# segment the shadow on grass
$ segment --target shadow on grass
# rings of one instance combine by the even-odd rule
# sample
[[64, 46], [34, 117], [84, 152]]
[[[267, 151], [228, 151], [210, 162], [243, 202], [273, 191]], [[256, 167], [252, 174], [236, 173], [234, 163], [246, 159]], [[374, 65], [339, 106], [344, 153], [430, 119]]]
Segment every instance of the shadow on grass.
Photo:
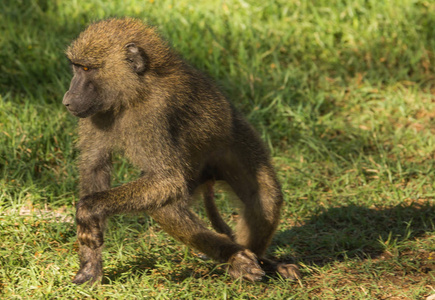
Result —
[[[225, 270], [217, 263], [208, 259], [203, 261], [199, 261], [186, 264], [182, 263], [179, 258], [169, 259], [167, 257], [163, 258], [158, 255], [147, 253], [139, 257], [124, 264], [105, 270], [105, 274], [103, 280], [103, 284], [107, 284], [113, 281], [119, 282], [123, 282], [132, 276], [161, 276], [164, 281], [181, 282], [189, 278], [221, 277], [225, 276]], [[169, 260], [173, 266], [172, 268], [163, 267], [159, 266], [159, 262], [161, 263], [165, 260]]]
[[281, 256], [278, 260], [287, 261], [294, 259], [307, 265], [314, 265], [321, 266], [334, 261], [340, 261], [346, 258], [376, 258], [385, 253], [389, 246], [393, 247], [399, 243], [410, 240], [414, 240], [420, 237], [424, 237], [427, 232], [435, 230], [435, 206], [428, 203], [413, 203], [399, 205], [389, 208], [370, 208], [354, 205], [333, 208], [321, 211], [310, 219], [304, 224], [277, 233], [274, 244], [271, 248], [288, 248], [295, 254], [295, 258]]
[[103, 280], [103, 284], [108, 284], [110, 279], [110, 281], [122, 281], [126, 274], [131, 274], [140, 275], [144, 273], [148, 270], [156, 269], [156, 263], [159, 259], [157, 257], [148, 255], [149, 256], [142, 256], [121, 266], [117, 266], [113, 268], [109, 269], [105, 271], [105, 276]]
[[[370, 208], [354, 205], [333, 208], [321, 211], [310, 219], [304, 224], [277, 233], [270, 249], [272, 251], [277, 248], [288, 249], [289, 256], [281, 255], [276, 260], [289, 263], [300, 263], [310, 266], [321, 266], [338, 261], [342, 261], [347, 258], [374, 259], [385, 256], [392, 256], [396, 253], [390, 253], [398, 250], [409, 251], [408, 247], [398, 245], [403, 242], [424, 238], [427, 233], [435, 230], [435, 206], [428, 203], [409, 203], [387, 208]], [[174, 266], [171, 270], [159, 268], [158, 263], [162, 259], [154, 253], [147, 253], [124, 264], [106, 270], [104, 283], [111, 281], [122, 281], [131, 276], [154, 275], [159, 274], [169, 281], [180, 282], [190, 277], [198, 278], [202, 277], [224, 276], [225, 270], [212, 261], [198, 261], [178, 266], [179, 257], [165, 258], [174, 262]], [[428, 264], [429, 271], [435, 270], [435, 265]], [[274, 274], [268, 274], [267, 281], [275, 277]]]

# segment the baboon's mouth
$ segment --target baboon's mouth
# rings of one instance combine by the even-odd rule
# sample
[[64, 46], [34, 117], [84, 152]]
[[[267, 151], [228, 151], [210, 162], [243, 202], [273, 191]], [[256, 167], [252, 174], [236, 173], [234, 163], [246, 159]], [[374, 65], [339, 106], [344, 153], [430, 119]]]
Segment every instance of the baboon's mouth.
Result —
[[80, 118], [85, 118], [90, 116], [94, 114], [94, 111], [92, 107], [89, 108], [83, 111], [77, 111], [72, 109], [68, 107], [67, 106], [68, 111], [73, 115]]

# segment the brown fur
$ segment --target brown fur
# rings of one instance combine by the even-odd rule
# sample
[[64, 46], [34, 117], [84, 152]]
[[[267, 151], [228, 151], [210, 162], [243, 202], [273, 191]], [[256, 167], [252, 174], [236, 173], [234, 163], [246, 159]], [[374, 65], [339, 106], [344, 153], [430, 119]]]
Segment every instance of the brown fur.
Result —
[[[80, 268], [73, 282], [79, 283], [100, 281], [102, 276], [102, 263], [101, 254], [105, 221], [110, 215], [132, 212], [145, 212], [157, 221], [164, 230], [182, 242], [221, 262], [227, 262], [231, 276], [258, 281], [264, 273], [256, 258], [263, 256], [277, 226], [283, 198], [267, 151], [256, 132], [232, 106], [213, 83], [201, 73], [183, 61], [158, 35], [154, 29], [135, 19], [126, 18], [105, 20], [91, 25], [68, 48], [67, 55], [73, 65], [74, 75], [70, 89], [65, 95], [63, 102], [74, 115], [81, 117], [79, 124], [79, 140], [80, 200], [77, 206], [77, 215]], [[243, 203], [243, 211], [235, 236], [219, 214], [214, 203], [212, 183], [216, 180], [225, 180]], [[110, 188], [111, 156], [114, 151], [123, 153], [131, 163], [142, 170], [144, 175], [138, 179], [115, 188]], [[207, 212], [217, 233], [208, 229], [188, 207], [189, 200], [197, 189], [206, 184], [205, 204]], [[274, 270], [289, 278], [297, 277], [297, 267], [293, 265], [285, 265], [296, 273], [283, 272], [272, 262]]]
[[229, 237], [234, 241], [235, 237], [233, 232], [231, 228], [227, 225], [220, 215], [214, 201], [214, 191], [213, 187], [214, 181], [209, 181], [204, 184], [206, 189], [203, 194], [204, 203], [207, 215], [211, 222], [213, 228], [219, 233], [223, 233]]

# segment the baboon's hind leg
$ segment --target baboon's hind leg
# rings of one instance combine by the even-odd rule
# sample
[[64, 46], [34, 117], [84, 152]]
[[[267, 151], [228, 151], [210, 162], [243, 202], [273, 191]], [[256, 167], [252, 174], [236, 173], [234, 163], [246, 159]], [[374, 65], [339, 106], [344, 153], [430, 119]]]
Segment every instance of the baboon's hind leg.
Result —
[[227, 174], [232, 174], [228, 181], [237, 195], [244, 205], [237, 227], [236, 234], [236, 242], [241, 245], [249, 249], [259, 257], [260, 264], [265, 271], [279, 273], [283, 278], [294, 279], [300, 278], [299, 270], [297, 266], [293, 264], [278, 263], [264, 257], [266, 250], [269, 245], [278, 225], [280, 216], [280, 211], [283, 201], [281, 189], [271, 165], [262, 164], [251, 173], [242, 170], [250, 170], [247, 168], [232, 168], [231, 172], [227, 172]]
[[259, 265], [254, 253], [231, 240], [227, 235], [217, 233], [206, 228], [194, 213], [184, 206], [176, 204], [172, 206], [166, 206], [149, 212], [150, 216], [168, 233], [185, 244], [190, 246], [204, 253], [208, 256], [218, 261], [228, 263], [228, 272], [234, 278], [242, 278], [249, 281], [256, 281], [261, 280], [264, 272]]

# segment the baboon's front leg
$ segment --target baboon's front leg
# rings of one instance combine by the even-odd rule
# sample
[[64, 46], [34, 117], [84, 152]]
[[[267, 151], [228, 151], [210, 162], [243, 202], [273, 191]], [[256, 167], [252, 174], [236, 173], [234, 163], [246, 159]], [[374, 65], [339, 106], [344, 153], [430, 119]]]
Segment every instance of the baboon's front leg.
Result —
[[86, 145], [85, 149], [82, 149], [82, 153], [79, 158], [80, 184], [80, 198], [94, 193], [110, 189], [110, 181], [112, 164], [111, 155], [108, 149], [99, 149], [95, 147], [91, 149], [86, 149], [90, 146]]
[[103, 243], [103, 235], [106, 216], [103, 210], [98, 211], [98, 206], [96, 207], [94, 199], [97, 192], [106, 191], [110, 189], [111, 155], [107, 149], [100, 149], [97, 147], [90, 148], [86, 144], [82, 150], [79, 160], [80, 178], [80, 195], [82, 198], [77, 205], [76, 209], [77, 231], [79, 246], [80, 270], [75, 277], [73, 282], [79, 284], [89, 281], [91, 283], [102, 280], [102, 259], [101, 254]]
[[181, 182], [174, 179], [143, 177], [137, 180], [109, 190], [94, 193], [84, 197], [78, 202], [76, 212], [77, 232], [79, 247], [80, 269], [72, 282], [79, 284], [86, 282], [92, 283], [101, 281], [102, 275], [102, 256], [101, 254], [104, 241], [103, 237], [106, 219], [113, 214], [145, 211], [146, 212], [161, 206], [165, 206], [167, 202], [175, 201], [180, 198], [183, 193], [183, 188], [177, 186], [174, 182]]

